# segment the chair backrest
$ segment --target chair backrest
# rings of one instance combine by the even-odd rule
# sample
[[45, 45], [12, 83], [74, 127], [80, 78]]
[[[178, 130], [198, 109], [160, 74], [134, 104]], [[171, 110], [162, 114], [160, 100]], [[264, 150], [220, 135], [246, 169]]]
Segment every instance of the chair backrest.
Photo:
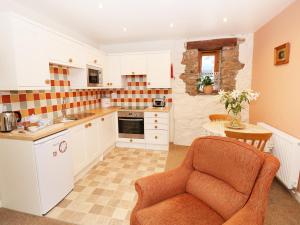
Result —
[[247, 133], [232, 131], [225, 131], [226, 136], [232, 138], [236, 138], [234, 139], [240, 140], [246, 143], [250, 144], [258, 149], [258, 150], [263, 151], [267, 142], [270, 138], [272, 135], [272, 133]]
[[231, 116], [227, 114], [213, 114], [209, 115], [210, 122], [211, 121], [227, 121], [231, 120]]
[[249, 145], [233, 139], [224, 137], [203, 137], [195, 140], [192, 145], [190, 153], [185, 161], [187, 165], [191, 164], [193, 169], [186, 186], [186, 191], [198, 198], [221, 215], [223, 218], [228, 219], [245, 205], [251, 193], [257, 177], [264, 161], [264, 154], [258, 151], [253, 147]]

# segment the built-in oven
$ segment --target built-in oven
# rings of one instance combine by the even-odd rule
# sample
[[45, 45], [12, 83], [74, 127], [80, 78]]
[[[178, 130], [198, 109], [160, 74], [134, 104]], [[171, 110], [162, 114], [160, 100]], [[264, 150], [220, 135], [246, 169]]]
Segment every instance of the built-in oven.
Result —
[[88, 86], [91, 87], [95, 87], [102, 86], [103, 82], [103, 78], [102, 69], [98, 67], [88, 66], [87, 71], [87, 78]]
[[144, 139], [144, 112], [132, 111], [119, 111], [118, 114], [118, 124], [119, 138], [142, 139]]

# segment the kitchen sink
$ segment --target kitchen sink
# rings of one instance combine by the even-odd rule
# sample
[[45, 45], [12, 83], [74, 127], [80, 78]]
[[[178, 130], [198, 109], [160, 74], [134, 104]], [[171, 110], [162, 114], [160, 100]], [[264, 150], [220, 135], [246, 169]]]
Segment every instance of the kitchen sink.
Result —
[[82, 119], [95, 115], [95, 113], [79, 113], [75, 114], [71, 114], [64, 116], [66, 117], [61, 117], [55, 120], [55, 123], [64, 123], [78, 120]]

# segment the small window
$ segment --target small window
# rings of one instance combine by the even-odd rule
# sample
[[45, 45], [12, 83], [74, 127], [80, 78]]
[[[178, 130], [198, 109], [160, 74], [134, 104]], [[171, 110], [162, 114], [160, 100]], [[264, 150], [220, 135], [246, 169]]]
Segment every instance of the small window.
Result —
[[[199, 77], [202, 81], [206, 76], [210, 77], [210, 78], [214, 84], [213, 86], [215, 92], [218, 92], [220, 88], [220, 72], [219, 74], [220, 68], [220, 51], [211, 51], [207, 52], [203, 51], [199, 51], [199, 67], [200, 69], [199, 73]], [[201, 87], [200, 90], [201, 92]]]

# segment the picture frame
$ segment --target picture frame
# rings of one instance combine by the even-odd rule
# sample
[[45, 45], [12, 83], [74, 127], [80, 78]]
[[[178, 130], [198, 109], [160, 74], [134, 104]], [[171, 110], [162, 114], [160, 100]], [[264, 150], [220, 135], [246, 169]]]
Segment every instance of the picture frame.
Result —
[[274, 65], [280, 65], [289, 63], [290, 47], [290, 43], [286, 43], [274, 48]]

